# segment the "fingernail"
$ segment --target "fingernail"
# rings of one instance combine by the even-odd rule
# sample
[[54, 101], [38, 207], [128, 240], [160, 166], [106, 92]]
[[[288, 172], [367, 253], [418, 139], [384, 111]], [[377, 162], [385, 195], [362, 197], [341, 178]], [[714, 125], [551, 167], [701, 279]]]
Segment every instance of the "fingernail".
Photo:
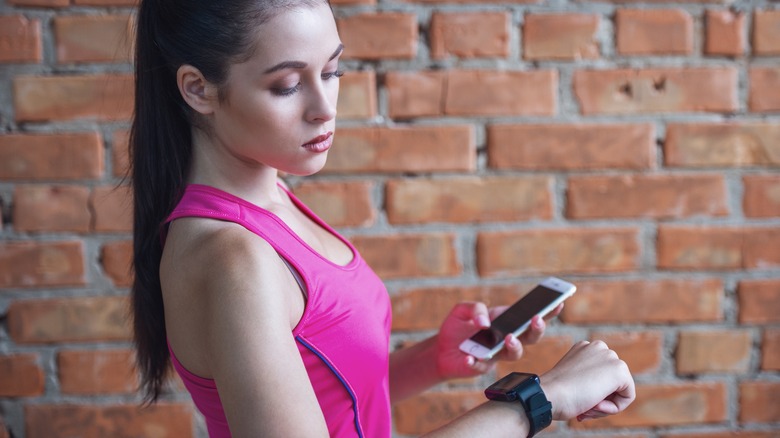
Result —
[[485, 328], [490, 327], [490, 321], [487, 315], [481, 314], [477, 316], [478, 323], [480, 326]]
[[467, 364], [469, 367], [473, 367], [475, 364], [475, 358], [472, 356], [467, 356]]
[[510, 344], [512, 347], [516, 347], [520, 345], [520, 341], [515, 337], [512, 337], [510, 340]]

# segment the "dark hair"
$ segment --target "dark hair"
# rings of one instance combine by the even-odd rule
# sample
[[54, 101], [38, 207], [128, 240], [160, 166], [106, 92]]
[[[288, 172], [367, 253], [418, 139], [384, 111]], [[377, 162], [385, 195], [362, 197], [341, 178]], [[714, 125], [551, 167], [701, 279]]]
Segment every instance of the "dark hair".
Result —
[[222, 97], [230, 65], [247, 59], [252, 56], [255, 30], [258, 26], [281, 12], [297, 7], [324, 4], [325, 0], [142, 0], [139, 7], [136, 28], [135, 67], [135, 105], [130, 137], [130, 175], [134, 198], [133, 256], [134, 281], [131, 292], [134, 338], [137, 354], [137, 364], [141, 374], [141, 385], [147, 402], [154, 402], [159, 396], [169, 368], [169, 362], [159, 269], [162, 253], [161, 231], [165, 220], [180, 199], [188, 176], [192, 154], [191, 128], [197, 124], [196, 116], [179, 93], [176, 76], [179, 67], [186, 64], [197, 68], [209, 82], [218, 85]]

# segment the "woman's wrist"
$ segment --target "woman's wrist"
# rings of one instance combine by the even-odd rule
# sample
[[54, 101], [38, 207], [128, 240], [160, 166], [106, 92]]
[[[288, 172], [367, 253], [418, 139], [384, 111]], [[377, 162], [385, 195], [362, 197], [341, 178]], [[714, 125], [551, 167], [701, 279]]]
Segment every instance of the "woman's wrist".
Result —
[[539, 377], [540, 381], [540, 385], [547, 399], [552, 404], [552, 416], [553, 420], [561, 420], [560, 413], [561, 412], [560, 408], [562, 404], [557, 387], [553, 380], [543, 375]]

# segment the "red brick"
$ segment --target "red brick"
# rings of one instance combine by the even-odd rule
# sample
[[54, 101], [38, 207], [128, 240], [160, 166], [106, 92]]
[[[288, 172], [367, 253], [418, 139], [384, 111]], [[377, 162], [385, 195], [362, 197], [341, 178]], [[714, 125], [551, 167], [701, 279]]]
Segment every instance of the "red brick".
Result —
[[780, 54], [780, 10], [755, 10], [753, 20], [753, 33], [752, 37], [753, 49], [754, 54], [759, 55], [776, 55]]
[[405, 290], [391, 296], [393, 311], [393, 331], [420, 331], [438, 329], [442, 322], [456, 304], [463, 302], [482, 302], [491, 307], [511, 305], [529, 291], [533, 285], [529, 283], [524, 285], [504, 285], [460, 287], [436, 287]]
[[128, 303], [125, 297], [114, 296], [110, 297], [88, 297], [13, 301], [8, 309], [8, 321], [9, 333], [14, 342], [21, 344], [33, 344], [71, 342], [114, 341], [125, 341], [130, 339], [130, 331], [128, 317]]
[[780, 421], [780, 391], [780, 382], [760, 381], [742, 381], [739, 386], [740, 393], [739, 402], [740, 410], [739, 421], [743, 423], [768, 423]]
[[624, 55], [640, 55], [663, 54], [681, 55], [693, 53], [693, 18], [685, 11], [680, 9], [618, 9], [615, 16], [616, 26], [616, 45], [618, 53]]
[[735, 123], [671, 124], [667, 126], [665, 146], [665, 161], [668, 166], [708, 167], [780, 166], [780, 144], [777, 140], [780, 136], [780, 125], [776, 124], [756, 122], [750, 123]]
[[[39, 363], [39, 359], [37, 354], [11, 354], [9, 355], [0, 355], [0, 397], [27, 397], [43, 395], [45, 386], [45, 379], [43, 370]], [[2, 434], [2, 422], [0, 417], [0, 437]]]
[[113, 176], [120, 177], [120, 178], [125, 176], [129, 170], [129, 131], [120, 130], [113, 133], [111, 144], [112, 164]]
[[133, 278], [131, 269], [132, 263], [132, 241], [119, 241], [105, 244], [101, 251], [101, 263], [104, 270], [107, 275], [115, 285], [123, 287], [130, 286]]
[[369, 60], [392, 59], [412, 59], [416, 56], [417, 50], [418, 28], [417, 19], [414, 14], [393, 12], [386, 12], [382, 13], [365, 13], [336, 19], [340, 35], [345, 46], [343, 58], [348, 59], [364, 59]]
[[776, 217], [780, 217], [780, 176], [776, 175], [745, 175], [743, 178], [744, 191], [743, 196], [743, 211], [745, 216], [757, 218]]
[[599, 3], [631, 4], [638, 3], [646, 4], [673, 3], [691, 4], [706, 3], [731, 3], [733, 0], [583, 0], [583, 2], [590, 3], [598, 2]]
[[621, 114], [684, 112], [733, 112], [739, 108], [737, 95], [738, 77], [736, 69], [731, 67], [676, 68], [636, 70], [632, 69], [608, 70], [583, 70], [575, 72], [573, 82], [575, 95], [580, 105], [581, 112], [586, 115], [603, 114]]
[[440, 71], [427, 71], [399, 72], [395, 71], [387, 73], [385, 80], [388, 96], [388, 113], [391, 118], [406, 118], [445, 115], [447, 73]]
[[479, 275], [486, 277], [549, 273], [591, 273], [624, 272], [636, 269], [639, 265], [640, 248], [638, 242], [638, 230], [630, 228], [615, 228], [611, 229], [541, 229], [514, 231], [484, 232], [479, 234], [477, 240], [477, 264]]
[[431, 50], [431, 58], [436, 59], [442, 59], [450, 57], [467, 58], [492, 57], [506, 58], [509, 54], [509, 33], [510, 17], [508, 12], [494, 12], [452, 13], [434, 12], [431, 19], [429, 35]]
[[32, 232], [61, 231], [69, 231], [79, 233], [85, 233], [89, 231], [90, 221], [90, 213], [87, 203], [89, 192], [88, 187], [78, 186], [21, 185], [15, 187], [14, 194], [13, 222], [15, 231]]
[[774, 67], [754, 67], [749, 70], [749, 78], [750, 86], [748, 106], [751, 111], [756, 112], [773, 112], [780, 111], [780, 95], [777, 91], [780, 86], [780, 68]]
[[184, 438], [194, 436], [192, 407], [187, 404], [177, 404], [161, 402], [150, 406], [140, 406], [136, 404], [118, 405], [77, 405], [73, 404], [51, 405], [28, 405], [24, 407], [26, 433], [28, 438], [62, 438], [66, 437], [97, 438], [107, 437], [122, 438], [138, 437], [161, 438]]
[[130, 393], [137, 389], [137, 379], [134, 364], [134, 357], [131, 350], [117, 350], [95, 350], [61, 351], [57, 356], [58, 375], [60, 383], [60, 390], [63, 394], [76, 395], [87, 395], [125, 393]]
[[84, 119], [103, 121], [125, 120], [131, 118], [133, 103], [133, 79], [131, 75], [119, 74], [102, 74], [104, 75], [72, 76], [52, 76], [48, 77], [30, 76], [16, 76], [13, 83], [16, 122], [66, 121]]
[[336, 227], [366, 227], [372, 225], [376, 219], [376, 210], [372, 202], [371, 195], [375, 184], [371, 181], [358, 181], [332, 182], [328, 181], [312, 182], [303, 182], [295, 187], [295, 194], [300, 199], [329, 225]]
[[394, 406], [393, 413], [393, 422], [395, 426], [395, 433], [418, 436], [429, 432], [453, 420], [467, 411], [483, 403], [485, 398], [481, 391], [472, 391], [468, 392], [458, 391], [445, 392], [425, 393], [416, 397], [402, 401]]
[[134, 6], [138, 4], [139, 0], [72, 0], [74, 5], [93, 6]]
[[521, 371], [540, 375], [548, 371], [555, 366], [562, 357], [568, 352], [574, 342], [570, 336], [546, 336], [536, 344], [528, 345], [524, 345], [524, 351], [523, 356], [520, 360], [509, 362], [503, 361], [498, 363], [496, 370], [497, 376], [503, 376], [514, 371]]
[[446, 72], [390, 72], [386, 80], [389, 97], [389, 114], [394, 118], [406, 118], [426, 116], [449, 116], [554, 115], [557, 110], [557, 72], [552, 70], [526, 71], [450, 70]]
[[53, 21], [57, 57], [58, 63], [101, 62], [128, 62], [132, 61], [133, 24], [130, 15], [88, 15], [86, 16], [63, 16], [55, 17]]
[[780, 238], [780, 228], [730, 228], [663, 225], [659, 227], [657, 248], [658, 260], [658, 267], [664, 269], [763, 269], [780, 266], [780, 247], [775, 244]]
[[6, 3], [10, 5], [21, 6], [46, 7], [62, 7], [69, 6], [71, 0], [7, 0]]
[[376, 273], [385, 280], [389, 279], [411, 277], [434, 277], [453, 276], [459, 274], [461, 269], [458, 263], [454, 243], [454, 235], [442, 233], [431, 234], [396, 234], [388, 236], [356, 236], [352, 238], [353, 243]]
[[613, 350], [617, 353], [620, 358], [626, 362], [633, 375], [648, 373], [655, 373], [660, 369], [663, 344], [663, 333], [659, 331], [644, 331], [640, 332], [593, 332], [590, 337], [593, 340], [603, 340]]
[[[423, 4], [437, 4], [441, 3], [452, 4], [473, 3], [480, 4], [495, 4], [494, 0], [401, 0], [402, 2], [411, 3], [411, 2]], [[521, 4], [540, 3], [541, 0], [508, 0], [502, 3], [511, 4]]]
[[499, 169], [552, 170], [629, 169], [636, 170], [653, 168], [655, 160], [655, 134], [653, 124], [605, 125], [587, 125], [583, 124], [567, 125], [531, 125], [489, 125], [487, 131], [488, 162], [491, 167]]
[[780, 280], [741, 280], [738, 286], [739, 318], [740, 323], [745, 324], [771, 324], [780, 322]]
[[132, 231], [133, 212], [132, 197], [132, 192], [129, 186], [102, 186], [94, 189], [89, 199], [89, 205], [94, 214], [93, 222], [92, 226], [94, 231], [101, 232], [128, 232]]
[[0, 243], [0, 287], [19, 288], [58, 286], [77, 286], [85, 284], [85, 267], [83, 243], [79, 241], [51, 242], [18, 241]]
[[355, 173], [378, 172], [426, 172], [471, 171], [476, 168], [476, 149], [473, 126], [467, 125], [449, 125], [447, 126], [424, 126], [387, 128], [377, 127], [355, 128], [343, 128], [338, 131], [325, 168], [326, 172]]
[[565, 13], [567, 14], [530, 14], [526, 15], [523, 27], [523, 58], [530, 60], [570, 60], [599, 58], [600, 54], [598, 42], [596, 36], [599, 25], [599, 15], [587, 14]]
[[558, 74], [556, 70], [516, 71], [452, 70], [447, 75], [444, 109], [446, 115], [455, 116], [554, 116], [557, 111]]
[[743, 373], [749, 370], [752, 342], [751, 333], [746, 331], [715, 330], [711, 329], [707, 331], [684, 331], [679, 334], [677, 349], [675, 357], [676, 361], [676, 369], [678, 374], [699, 374], [713, 372]]
[[[625, 324], [636, 323], [659, 324], [670, 323], [711, 322], [723, 320], [722, 302], [725, 294], [722, 281], [714, 279], [702, 280], [610, 281], [599, 281], [591, 280], [578, 282], [578, 290], [573, 297], [568, 299], [560, 318], [568, 324]], [[668, 303], [676, 303], [672, 307]]]
[[661, 219], [682, 218], [694, 216], [724, 216], [728, 214], [726, 186], [722, 175], [628, 175], [606, 176], [574, 176], [569, 178], [567, 198], [567, 217], [574, 219], [622, 218], [648, 218]]
[[370, 119], [375, 117], [377, 113], [376, 80], [376, 76], [374, 71], [348, 71], [340, 80], [340, 88], [337, 109], [339, 119]]
[[661, 438], [777, 438], [775, 432], [749, 431], [730, 431], [728, 432], [717, 432], [699, 433], [669, 434], [661, 435]]
[[396, 179], [387, 182], [386, 207], [389, 222], [393, 224], [402, 224], [440, 222], [460, 223], [469, 222], [502, 222], [538, 219], [552, 219], [552, 178], [544, 176], [528, 176], [526, 177], [493, 177], [489, 178], [465, 177], [442, 179]]
[[49, 179], [66, 180], [93, 179], [102, 176], [103, 170], [103, 145], [98, 133], [78, 133], [76, 134], [9, 134], [0, 136], [0, 178], [9, 180], [22, 179]]
[[42, 52], [41, 25], [40, 20], [36, 19], [31, 20], [21, 15], [7, 16], [0, 16], [0, 63], [38, 63], [42, 61]]
[[739, 56], [743, 54], [746, 46], [745, 35], [745, 13], [728, 10], [707, 10], [705, 15], [706, 19], [706, 30], [704, 52], [709, 55]]
[[725, 385], [720, 382], [700, 382], [694, 383], [656, 385], [644, 384], [637, 385], [637, 396], [635, 401], [622, 413], [596, 420], [579, 423], [575, 421], [570, 422], [570, 427], [577, 429], [587, 429], [629, 427], [654, 427], [695, 424], [719, 423], [727, 420], [727, 393]]
[[761, 369], [765, 371], [780, 371], [780, 329], [766, 329], [764, 332], [761, 350], [762, 361], [761, 362]]

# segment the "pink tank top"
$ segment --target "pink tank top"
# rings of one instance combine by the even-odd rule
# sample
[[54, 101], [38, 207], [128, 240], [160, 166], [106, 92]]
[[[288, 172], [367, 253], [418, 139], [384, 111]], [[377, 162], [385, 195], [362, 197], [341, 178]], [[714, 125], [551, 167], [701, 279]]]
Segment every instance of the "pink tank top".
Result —
[[[307, 292], [306, 306], [301, 320], [292, 332], [332, 437], [389, 437], [391, 433], [389, 390], [389, 341], [391, 318], [389, 298], [383, 283], [367, 265], [353, 246], [327, 225], [290, 193], [286, 191], [296, 206], [318, 224], [344, 241], [353, 252], [353, 259], [346, 267], [334, 264], [313, 250], [274, 214], [233, 195], [209, 186], [190, 185], [168, 220], [186, 217], [203, 217], [237, 223], [264, 239], [297, 271]], [[169, 346], [172, 363], [191, 395], [194, 403], [205, 418], [210, 437], [223, 438], [231, 436], [214, 380], [194, 375], [183, 367]]]

